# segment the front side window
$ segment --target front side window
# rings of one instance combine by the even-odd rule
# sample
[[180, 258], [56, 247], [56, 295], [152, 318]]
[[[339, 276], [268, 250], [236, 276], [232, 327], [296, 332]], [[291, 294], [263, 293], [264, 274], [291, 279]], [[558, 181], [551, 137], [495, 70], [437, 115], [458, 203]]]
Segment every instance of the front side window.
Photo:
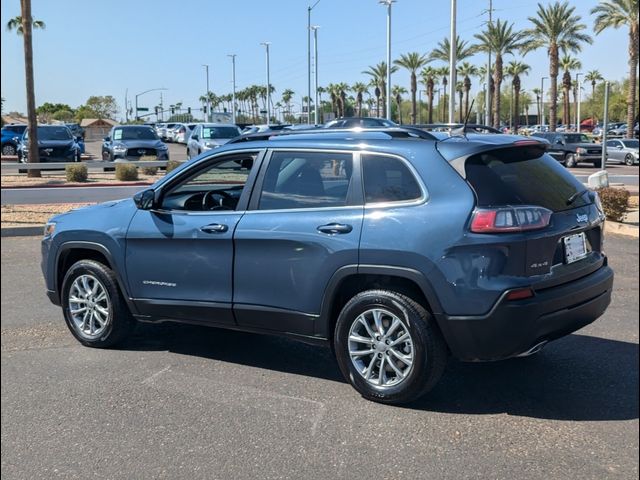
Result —
[[311, 152], [275, 152], [272, 156], [265, 175], [258, 208], [264, 210], [304, 208], [321, 208], [346, 206], [353, 168], [352, 155], [345, 153]]
[[397, 158], [378, 155], [364, 154], [362, 158], [365, 199], [366, 203], [398, 202], [409, 201], [418, 199], [423, 195], [416, 179], [410, 170], [404, 162]]
[[238, 204], [256, 157], [255, 153], [235, 155], [227, 160], [221, 160], [192, 175], [187, 175], [185, 179], [166, 193], [162, 199], [162, 210], [209, 211], [232, 211], [237, 209]]

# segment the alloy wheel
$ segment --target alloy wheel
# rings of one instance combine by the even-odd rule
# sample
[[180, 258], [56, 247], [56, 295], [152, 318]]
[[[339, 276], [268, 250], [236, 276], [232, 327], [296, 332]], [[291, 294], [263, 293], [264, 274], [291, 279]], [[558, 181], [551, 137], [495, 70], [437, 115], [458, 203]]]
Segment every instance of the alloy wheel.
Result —
[[93, 339], [102, 335], [107, 328], [110, 321], [111, 301], [105, 286], [94, 276], [87, 273], [76, 278], [69, 289], [68, 300], [69, 313], [74, 327], [79, 335], [88, 339]]

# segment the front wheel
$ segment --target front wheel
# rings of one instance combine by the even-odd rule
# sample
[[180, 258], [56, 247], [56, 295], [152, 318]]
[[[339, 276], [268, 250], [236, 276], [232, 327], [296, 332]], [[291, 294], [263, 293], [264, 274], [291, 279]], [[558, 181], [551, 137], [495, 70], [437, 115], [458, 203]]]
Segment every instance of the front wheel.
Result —
[[119, 288], [114, 272], [103, 264], [92, 260], [81, 260], [72, 265], [65, 275], [62, 285], [62, 306], [65, 320], [69, 329], [76, 339], [85, 346], [101, 348], [106, 348], [115, 345], [125, 339], [131, 332], [135, 324]]
[[565, 167], [568, 168], [572, 168], [577, 166], [577, 163], [575, 155], [571, 154], [570, 154], [566, 156], [565, 163]]
[[635, 162], [633, 155], [629, 154], [627, 154], [625, 158], [625, 164], [629, 166], [633, 166]]
[[341, 372], [357, 391], [367, 399], [388, 404], [403, 404], [414, 400], [433, 388], [443, 373], [448, 355], [446, 345], [432, 317], [423, 306], [406, 296], [392, 291], [372, 290], [360, 293], [351, 299], [342, 310], [337, 321], [334, 337], [334, 349]]
[[16, 149], [14, 145], [10, 144], [6, 144], [2, 146], [2, 155], [13, 156], [11, 155], [16, 155]]

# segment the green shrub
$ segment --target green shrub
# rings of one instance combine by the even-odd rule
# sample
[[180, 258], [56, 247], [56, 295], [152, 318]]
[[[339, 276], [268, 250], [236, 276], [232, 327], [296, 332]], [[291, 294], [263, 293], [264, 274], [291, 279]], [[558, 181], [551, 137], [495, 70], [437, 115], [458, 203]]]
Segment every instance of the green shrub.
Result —
[[166, 172], [168, 173], [181, 165], [181, 162], [179, 162], [175, 160], [169, 160], [166, 165]]
[[[159, 167], [141, 167], [142, 172], [143, 174], [153, 176], [157, 174], [158, 168]], [[154, 156], [142, 156], [139, 161], [157, 161], [157, 158]]]
[[597, 189], [604, 211], [606, 218], [613, 221], [622, 221], [627, 211], [630, 194], [628, 190], [617, 188], [606, 187], [604, 188]]
[[138, 171], [136, 166], [131, 164], [117, 164], [116, 166], [115, 175], [116, 179], [122, 181], [134, 181], [138, 180]]
[[79, 164], [70, 164], [65, 166], [66, 180], [69, 182], [86, 182], [88, 178], [88, 167], [84, 164]]

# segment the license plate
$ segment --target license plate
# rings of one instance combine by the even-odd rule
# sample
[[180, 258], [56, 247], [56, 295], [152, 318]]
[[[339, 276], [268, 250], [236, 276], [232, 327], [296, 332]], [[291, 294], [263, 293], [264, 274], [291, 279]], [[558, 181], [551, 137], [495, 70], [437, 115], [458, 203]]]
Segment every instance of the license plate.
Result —
[[575, 262], [583, 258], [587, 255], [586, 242], [585, 234], [583, 233], [573, 235], [569, 236], [563, 238], [565, 253], [565, 257], [567, 264]]

